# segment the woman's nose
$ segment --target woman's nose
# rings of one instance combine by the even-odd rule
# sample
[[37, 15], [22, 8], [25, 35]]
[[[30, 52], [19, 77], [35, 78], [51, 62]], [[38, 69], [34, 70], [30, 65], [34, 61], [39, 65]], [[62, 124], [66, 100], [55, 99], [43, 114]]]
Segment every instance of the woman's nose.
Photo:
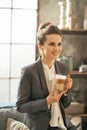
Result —
[[55, 45], [54, 49], [57, 50], [59, 50], [61, 48], [57, 45]]

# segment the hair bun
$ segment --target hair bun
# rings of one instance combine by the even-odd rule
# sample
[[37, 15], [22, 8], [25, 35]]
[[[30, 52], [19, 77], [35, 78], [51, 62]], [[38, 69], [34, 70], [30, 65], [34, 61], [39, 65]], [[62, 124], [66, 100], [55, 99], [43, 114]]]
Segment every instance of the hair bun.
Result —
[[53, 23], [49, 22], [43, 22], [39, 25], [38, 30], [40, 30], [45, 28], [49, 25]]

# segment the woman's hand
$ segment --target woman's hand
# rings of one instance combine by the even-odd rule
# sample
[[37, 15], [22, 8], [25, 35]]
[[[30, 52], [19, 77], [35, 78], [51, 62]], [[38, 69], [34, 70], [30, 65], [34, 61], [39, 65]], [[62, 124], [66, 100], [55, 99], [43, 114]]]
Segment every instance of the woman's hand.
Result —
[[57, 88], [55, 87], [51, 93], [47, 96], [47, 104], [49, 105], [53, 103], [58, 102], [63, 94], [67, 93], [68, 90], [71, 89], [73, 82], [72, 77], [71, 79], [69, 74], [66, 79], [65, 87], [64, 90], [60, 91], [61, 92], [55, 93], [57, 92]]
[[64, 90], [60, 92], [57, 93], [59, 94], [56, 94], [57, 90], [55, 87], [52, 92], [47, 96], [47, 104], [50, 105], [51, 104], [59, 101], [61, 97], [65, 92], [65, 90]]

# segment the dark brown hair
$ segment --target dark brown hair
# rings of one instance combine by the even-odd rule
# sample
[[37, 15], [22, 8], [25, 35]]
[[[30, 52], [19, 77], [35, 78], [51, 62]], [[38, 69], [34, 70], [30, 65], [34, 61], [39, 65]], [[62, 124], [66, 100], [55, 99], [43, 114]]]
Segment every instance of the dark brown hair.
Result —
[[62, 34], [58, 27], [54, 25], [50, 22], [44, 22], [40, 24], [38, 28], [37, 37], [37, 43], [38, 43], [43, 45], [45, 40], [46, 40], [46, 35], [54, 34], [58, 34], [58, 35], [62, 36]]

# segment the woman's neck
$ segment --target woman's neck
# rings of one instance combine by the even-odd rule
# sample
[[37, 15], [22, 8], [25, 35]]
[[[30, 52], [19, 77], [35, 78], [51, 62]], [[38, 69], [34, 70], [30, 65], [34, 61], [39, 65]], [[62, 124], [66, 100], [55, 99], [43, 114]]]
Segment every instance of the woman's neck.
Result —
[[53, 66], [54, 62], [54, 60], [50, 60], [45, 58], [46, 59], [42, 58], [41, 58], [43, 63], [47, 65], [48, 65], [49, 69], [50, 68]]

